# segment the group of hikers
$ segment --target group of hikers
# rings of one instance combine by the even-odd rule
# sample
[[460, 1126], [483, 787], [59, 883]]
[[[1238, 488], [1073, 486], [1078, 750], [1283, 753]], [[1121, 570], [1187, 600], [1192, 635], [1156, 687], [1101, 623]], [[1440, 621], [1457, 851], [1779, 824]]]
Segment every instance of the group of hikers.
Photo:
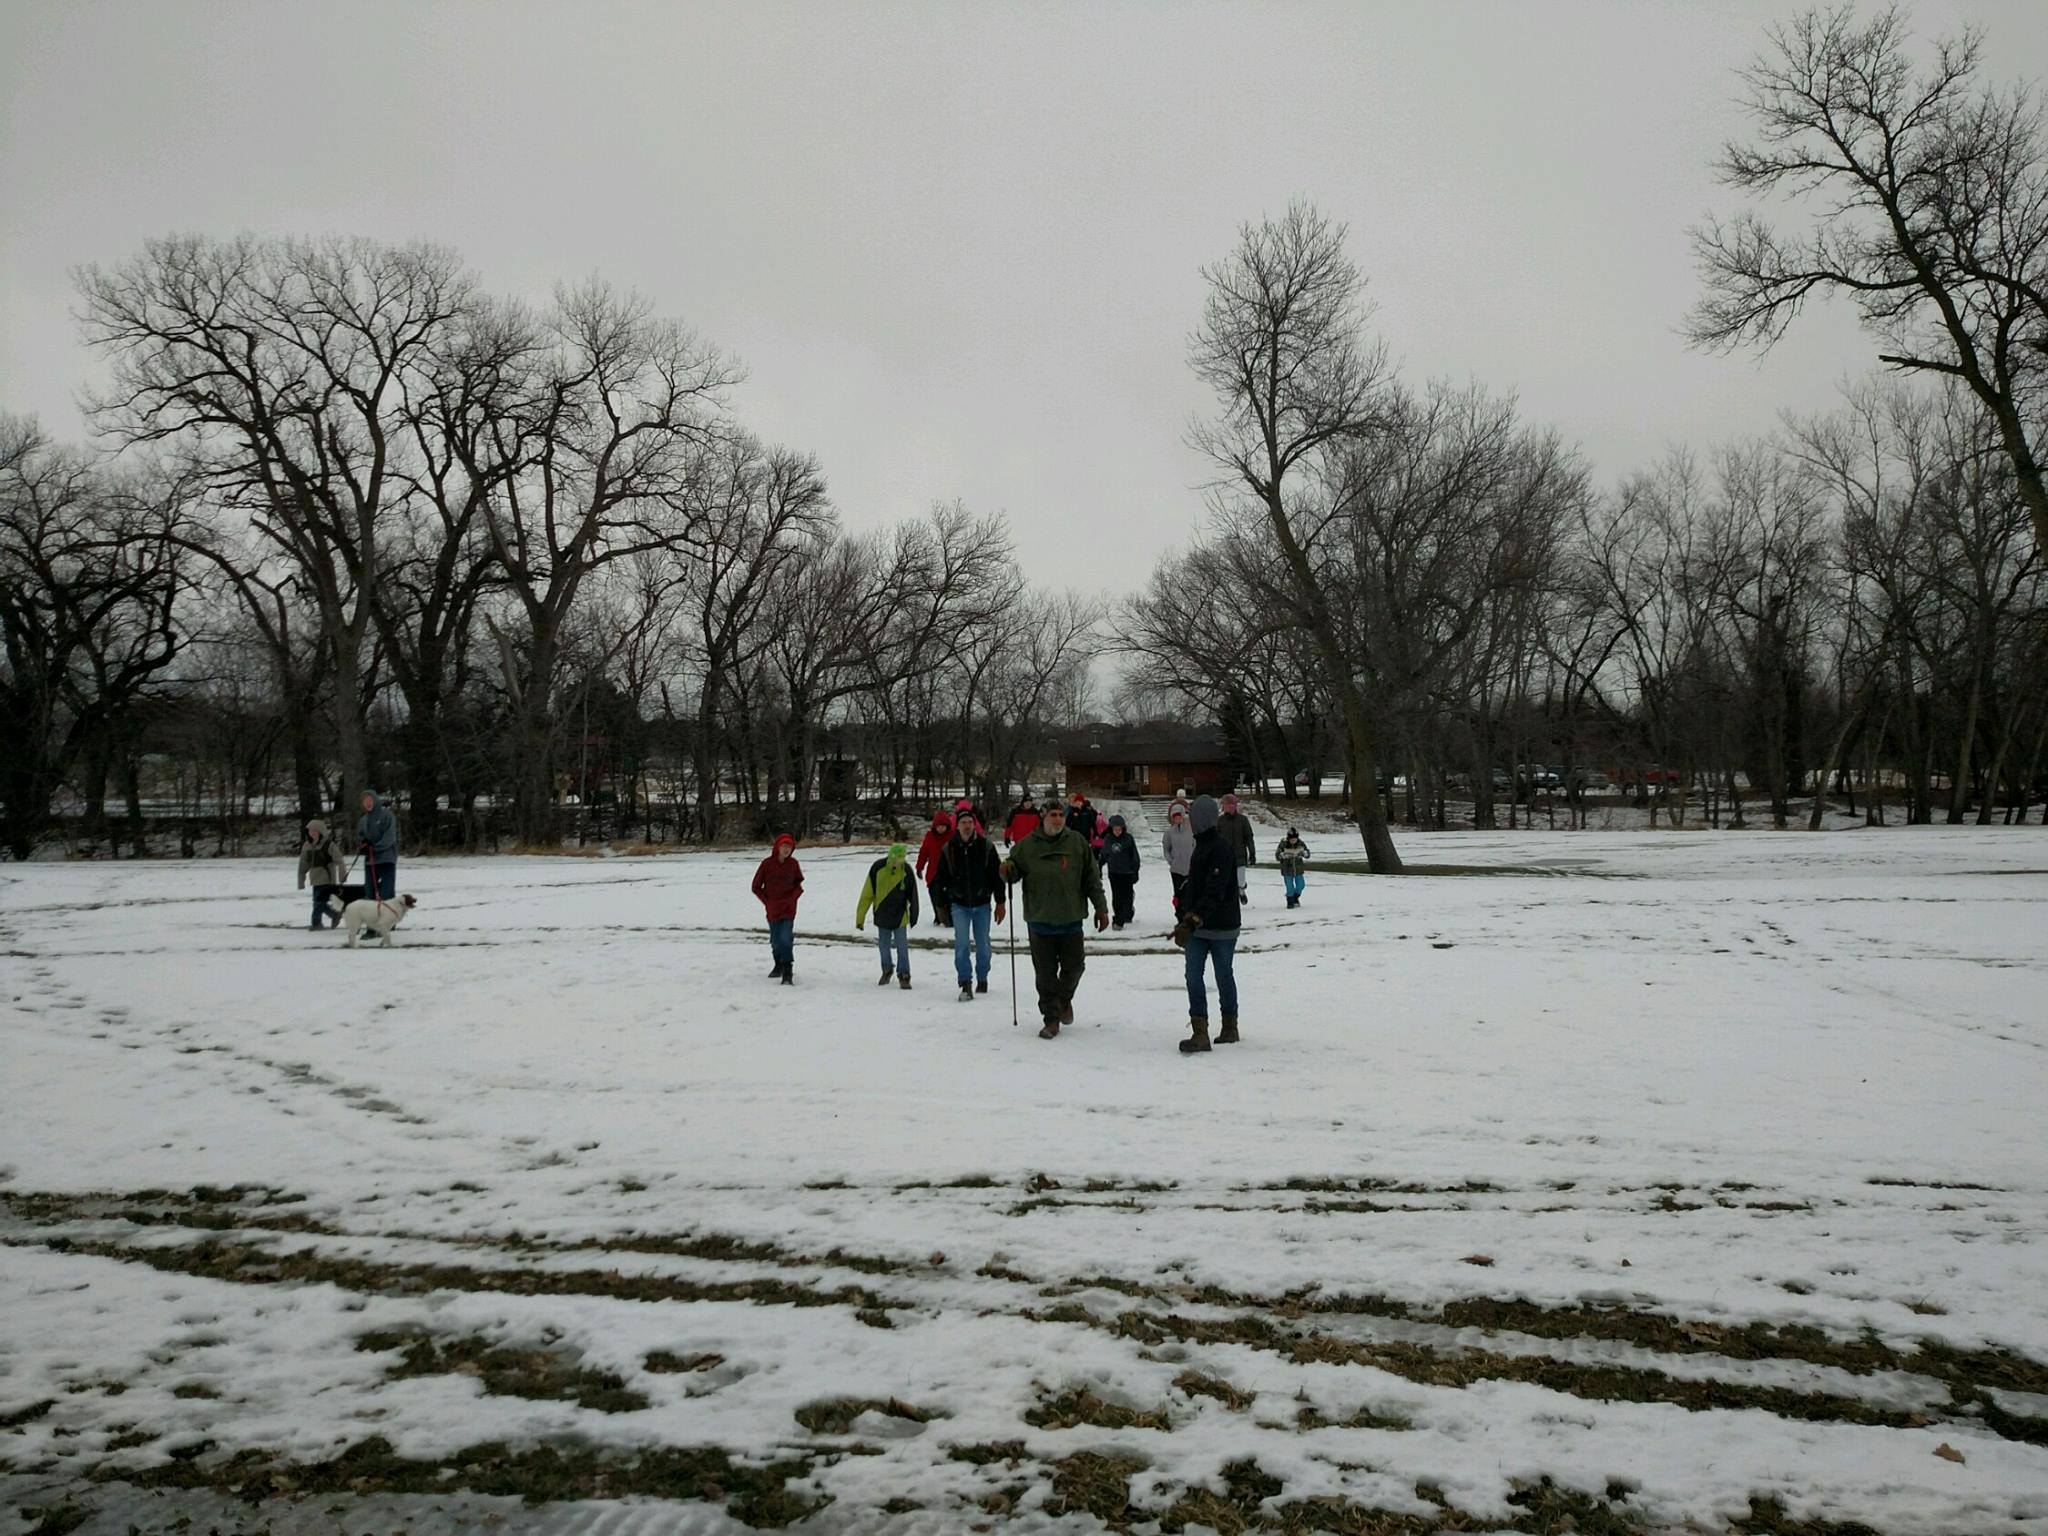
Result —
[[[1097, 932], [1132, 923], [1142, 858], [1123, 816], [1104, 816], [1077, 790], [1064, 803], [1052, 797], [1041, 808], [1028, 794], [1007, 814], [1001, 831], [1006, 852], [994, 848], [983, 813], [967, 798], [935, 814], [913, 861], [907, 843], [895, 843], [868, 868], [857, 897], [855, 927], [875, 921], [881, 986], [912, 987], [908, 933], [921, 916], [919, 888], [923, 884], [935, 923], [951, 928], [959, 1000], [969, 1003], [987, 992], [992, 953], [991, 930], [1008, 919], [1010, 893], [1019, 886], [1041, 1025], [1039, 1038], [1053, 1040], [1074, 1017], [1073, 1000], [1086, 964], [1085, 935], [1090, 914]], [[1234, 958], [1256, 845], [1251, 824], [1233, 793], [1219, 801], [1206, 795], [1172, 801], [1161, 845], [1172, 883], [1173, 943], [1184, 951], [1191, 1034], [1178, 1048], [1186, 1055], [1240, 1041]], [[767, 917], [773, 965], [769, 977], [793, 985], [794, 920], [804, 882], [792, 835], [783, 833], [757, 869], [751, 886]], [[1300, 905], [1310, 851], [1291, 827], [1276, 852], [1289, 908]], [[1206, 978], [1213, 970], [1221, 1028], [1211, 1036]]]

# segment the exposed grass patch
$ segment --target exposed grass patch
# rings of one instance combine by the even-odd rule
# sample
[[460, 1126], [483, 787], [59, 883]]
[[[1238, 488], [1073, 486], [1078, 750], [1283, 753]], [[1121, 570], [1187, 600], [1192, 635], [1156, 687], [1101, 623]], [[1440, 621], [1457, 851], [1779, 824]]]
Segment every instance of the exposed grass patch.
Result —
[[1172, 1383], [1174, 1388], [1190, 1396], [1208, 1397], [1221, 1402], [1232, 1411], [1245, 1411], [1255, 1399], [1255, 1394], [1242, 1391], [1223, 1379], [1188, 1368], [1179, 1374]]
[[293, 1461], [258, 1450], [244, 1450], [226, 1458], [188, 1457], [143, 1469], [95, 1471], [93, 1480], [153, 1488], [209, 1489], [256, 1502], [275, 1497], [378, 1493], [471, 1493], [522, 1498], [532, 1505], [565, 1500], [644, 1498], [720, 1503], [737, 1519], [757, 1527], [783, 1527], [823, 1507], [823, 1501], [799, 1498], [785, 1484], [810, 1475], [809, 1460], [786, 1460], [758, 1466], [737, 1462], [723, 1448], [649, 1448], [614, 1454], [587, 1447], [542, 1446], [513, 1449], [497, 1441], [474, 1445], [441, 1460], [400, 1457], [383, 1437], [371, 1437], [326, 1461]]
[[38, 1421], [49, 1413], [56, 1405], [56, 1398], [36, 1400], [16, 1410], [0, 1414], [0, 1430], [13, 1429]]
[[1130, 1476], [1144, 1469], [1145, 1462], [1128, 1456], [1082, 1451], [1053, 1462], [1053, 1490], [1046, 1507], [1048, 1514], [1088, 1513], [1118, 1529], [1126, 1527], [1133, 1512], [1129, 1484]]
[[185, 1382], [174, 1387], [171, 1394], [174, 1398], [200, 1400], [218, 1400], [222, 1395], [217, 1389], [205, 1383], [193, 1382]]
[[1307, 1330], [1287, 1331], [1261, 1317], [1244, 1315], [1220, 1320], [1196, 1320], [1177, 1314], [1126, 1312], [1111, 1326], [1117, 1334], [1151, 1344], [1167, 1341], [1236, 1344], [1273, 1352], [1299, 1363], [1362, 1364], [1428, 1385], [1463, 1387], [1485, 1380], [1520, 1381], [1591, 1400], [1669, 1403], [1692, 1410], [1753, 1408], [1790, 1418], [1896, 1427], [1919, 1427], [1931, 1422], [1925, 1416], [1886, 1409], [1836, 1395], [1728, 1382], [1681, 1380], [1651, 1369], [1576, 1363], [1535, 1356], [1512, 1356], [1477, 1350], [1442, 1352], [1406, 1342], [1360, 1342]]
[[946, 1447], [947, 1458], [951, 1460], [981, 1466], [999, 1463], [1016, 1463], [1031, 1458], [1023, 1440], [1011, 1440], [998, 1442], [956, 1443]]
[[863, 1414], [870, 1411], [916, 1423], [927, 1423], [940, 1415], [899, 1399], [865, 1399], [847, 1397], [820, 1401], [797, 1409], [794, 1414], [796, 1421], [810, 1433], [826, 1435], [845, 1435], [851, 1432], [852, 1423]]
[[580, 1407], [607, 1413], [634, 1412], [650, 1407], [650, 1400], [613, 1372], [585, 1369], [561, 1352], [545, 1348], [498, 1345], [476, 1335], [438, 1338], [418, 1330], [387, 1330], [359, 1335], [355, 1348], [369, 1353], [400, 1352], [401, 1359], [387, 1368], [387, 1378], [394, 1380], [437, 1375], [462, 1375], [478, 1379], [486, 1393], [535, 1400], [573, 1401]]
[[653, 1374], [679, 1374], [706, 1371], [724, 1363], [725, 1358], [722, 1354], [707, 1352], [685, 1355], [666, 1350], [656, 1350], [648, 1353], [642, 1361], [643, 1369]]
[[1298, 1428], [1305, 1431], [1327, 1428], [1365, 1429], [1389, 1431], [1408, 1431], [1414, 1428], [1413, 1421], [1400, 1413], [1381, 1413], [1366, 1405], [1360, 1407], [1347, 1417], [1340, 1419], [1329, 1418], [1312, 1403], [1305, 1403], [1297, 1409], [1296, 1422]]
[[1140, 1409], [1109, 1401], [1084, 1387], [1050, 1395], [1041, 1388], [1039, 1404], [1023, 1414], [1024, 1420], [1038, 1428], [1066, 1429], [1084, 1425], [1113, 1429], [1137, 1428], [1171, 1431], [1171, 1421], [1163, 1409]]
[[58, 1238], [45, 1241], [52, 1251], [85, 1254], [139, 1264], [162, 1271], [245, 1284], [327, 1283], [351, 1291], [384, 1296], [421, 1294], [435, 1290], [524, 1295], [590, 1295], [641, 1301], [745, 1301], [763, 1305], [840, 1306], [892, 1309], [908, 1305], [854, 1285], [825, 1290], [774, 1277], [737, 1281], [702, 1282], [605, 1270], [550, 1271], [416, 1263], [381, 1263], [326, 1254], [313, 1247], [282, 1253], [248, 1244], [208, 1241], [177, 1247], [142, 1248]]

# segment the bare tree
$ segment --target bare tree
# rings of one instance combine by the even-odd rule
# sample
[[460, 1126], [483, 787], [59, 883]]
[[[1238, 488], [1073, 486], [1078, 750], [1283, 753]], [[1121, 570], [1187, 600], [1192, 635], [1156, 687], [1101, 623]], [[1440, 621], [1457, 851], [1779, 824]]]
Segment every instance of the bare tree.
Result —
[[1210, 291], [1202, 323], [1190, 340], [1190, 365], [1216, 393], [1222, 414], [1193, 426], [1191, 441], [1225, 473], [1219, 493], [1251, 498], [1279, 550], [1291, 583], [1291, 602], [1314, 641], [1345, 721], [1352, 807], [1374, 873], [1398, 873], [1401, 867], [1378, 792], [1376, 722], [1343, 640], [1338, 598], [1321, 569], [1333, 554], [1324, 541], [1333, 515], [1318, 472], [1325, 457], [1360, 439], [1378, 424], [1386, 379], [1383, 355], [1361, 339], [1360, 275], [1343, 251], [1345, 231], [1305, 204], [1295, 204], [1281, 219], [1242, 227], [1236, 251], [1204, 272]]
[[[493, 417], [489, 436], [496, 461], [516, 466], [487, 505], [486, 523], [520, 622], [496, 628], [511, 710], [516, 817], [521, 840], [545, 843], [553, 834], [554, 695], [567, 627], [586, 581], [610, 563], [644, 550], [675, 546], [685, 533], [687, 495], [703, 457], [696, 451], [717, 432], [726, 388], [738, 378], [738, 370], [679, 323], [656, 318], [644, 301], [595, 282], [559, 294], [549, 325], [554, 344], [521, 409]], [[472, 465], [471, 479], [486, 478], [481, 465]]]
[[1936, 373], [1966, 385], [1991, 421], [2039, 543], [2048, 547], [2048, 491], [2040, 455], [2048, 375], [2048, 139], [2039, 102], [2026, 88], [2003, 93], [1981, 80], [1982, 39], [1972, 32], [1939, 43], [1927, 68], [1913, 64], [1904, 14], [1895, 7], [1863, 23], [1846, 4], [1770, 30], [1768, 49], [1744, 74], [1758, 143], [1727, 146], [1718, 168], [1724, 183], [1749, 194], [1810, 200], [1816, 209], [1811, 237], [1790, 237], [1753, 212], [1694, 231], [1694, 245], [1706, 292], [1688, 320], [1692, 341], [1712, 349], [1777, 341], [1813, 294], [1845, 296], [1886, 350], [1880, 359], [1898, 369]]
[[0, 681], [0, 734], [8, 744], [0, 756], [0, 837], [15, 860], [26, 859], [49, 822], [51, 799], [83, 752], [121, 726], [128, 711], [163, 675], [186, 641], [176, 612], [183, 581], [173, 531], [183, 512], [183, 487], [173, 481], [116, 483], [84, 453], [54, 447], [32, 421], [0, 416]]
[[91, 411], [97, 427], [119, 444], [170, 443], [189, 457], [218, 501], [246, 515], [253, 534], [287, 558], [316, 606], [331, 659], [335, 735], [346, 800], [369, 776], [364, 735], [373, 593], [385, 573], [381, 536], [399, 486], [404, 378], [427, 361], [454, 319], [474, 301], [473, 283], [452, 252], [428, 245], [394, 247], [363, 240], [276, 240], [176, 237], [149, 242], [141, 255], [109, 271], [87, 266], [77, 274], [87, 340], [111, 355], [115, 387]]

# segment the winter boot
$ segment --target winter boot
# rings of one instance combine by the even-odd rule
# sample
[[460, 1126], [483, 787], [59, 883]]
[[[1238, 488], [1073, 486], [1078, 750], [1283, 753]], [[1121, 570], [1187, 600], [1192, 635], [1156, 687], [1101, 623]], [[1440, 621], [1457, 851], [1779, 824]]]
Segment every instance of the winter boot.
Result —
[[1074, 1015], [1073, 1007], [1071, 1001], [1061, 1002], [1058, 1018], [1058, 1023], [1069, 1025], [1073, 1023]]
[[894, 978], [895, 974], [893, 968], [883, 971], [877, 985], [886, 986]]
[[1216, 1043], [1223, 1044], [1239, 1043], [1238, 1021], [1236, 1015], [1223, 1015], [1221, 1029], [1216, 1038]]
[[1057, 1019], [1049, 1018], [1043, 1022], [1038, 1038], [1049, 1040], [1058, 1037], [1060, 1025]]
[[972, 1001], [975, 995], [973, 989], [967, 984], [963, 983], [960, 987], [959, 992], [959, 1000], [964, 1001]]
[[912, 984], [911, 978], [907, 972], [900, 974], [898, 978], [900, 989], [905, 990], [912, 990]]
[[782, 985], [793, 985], [793, 967], [785, 967], [781, 972], [780, 980]]
[[986, 994], [988, 991], [988, 983], [985, 977], [976, 982], [975, 990], [977, 994]]
[[779, 979], [782, 974], [782, 965], [780, 961], [776, 961], [771, 968], [771, 970], [768, 974], [769, 979]]
[[1192, 1054], [1212, 1051], [1212, 1047], [1208, 1029], [1208, 1021], [1204, 1018], [1190, 1016], [1191, 1036], [1186, 1040], [1179, 1042], [1178, 1048], [1181, 1054]]

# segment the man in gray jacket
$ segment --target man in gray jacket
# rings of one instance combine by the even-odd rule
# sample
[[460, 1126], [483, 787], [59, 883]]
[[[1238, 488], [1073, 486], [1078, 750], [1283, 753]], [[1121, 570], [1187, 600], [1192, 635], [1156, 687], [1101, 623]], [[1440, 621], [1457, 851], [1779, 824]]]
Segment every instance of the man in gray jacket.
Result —
[[395, 817], [375, 791], [366, 789], [361, 796], [362, 815], [358, 825], [358, 837], [366, 859], [365, 882], [367, 894], [381, 900], [394, 900], [396, 893], [395, 877], [398, 851], [398, 838]]

